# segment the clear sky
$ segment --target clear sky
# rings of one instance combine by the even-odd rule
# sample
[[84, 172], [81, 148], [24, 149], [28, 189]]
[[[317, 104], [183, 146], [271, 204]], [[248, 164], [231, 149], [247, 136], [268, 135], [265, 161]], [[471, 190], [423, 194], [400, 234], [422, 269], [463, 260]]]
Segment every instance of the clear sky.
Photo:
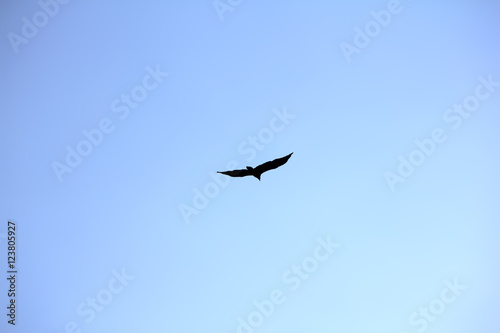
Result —
[[[499, 152], [500, 94], [499, 3], [495, 1], [316, 1], [251, 1], [233, 0], [124, 2], [120, 1], [32, 0], [2, 4], [0, 14], [2, 111], [0, 115], [0, 203], [0, 332], [177, 332], [230, 333], [303, 332], [334, 333], [492, 332], [498, 330], [499, 289]], [[214, 172], [256, 165], [294, 152], [287, 164], [263, 175], [260, 182], [253, 177], [230, 178]], [[16, 223], [15, 297], [8, 297], [7, 221]], [[15, 300], [15, 327], [7, 322], [10, 300]]]

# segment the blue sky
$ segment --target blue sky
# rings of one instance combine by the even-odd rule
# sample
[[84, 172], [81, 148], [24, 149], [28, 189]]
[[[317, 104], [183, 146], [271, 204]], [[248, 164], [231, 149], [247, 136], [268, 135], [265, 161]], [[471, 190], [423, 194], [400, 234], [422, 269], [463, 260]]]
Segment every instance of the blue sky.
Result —
[[[0, 240], [2, 275], [7, 276], [7, 221], [16, 222], [16, 326], [7, 323], [8, 282], [1, 283], [2, 332], [285, 332], [494, 332], [500, 295], [498, 261], [499, 184], [498, 132], [500, 96], [497, 2], [360, 1], [348, 4], [337, 2], [196, 1], [139, 3], [42, 0], [3, 5], [0, 18], [2, 59], [1, 170]], [[287, 164], [256, 179], [225, 177], [214, 172], [255, 165], [294, 152]]]

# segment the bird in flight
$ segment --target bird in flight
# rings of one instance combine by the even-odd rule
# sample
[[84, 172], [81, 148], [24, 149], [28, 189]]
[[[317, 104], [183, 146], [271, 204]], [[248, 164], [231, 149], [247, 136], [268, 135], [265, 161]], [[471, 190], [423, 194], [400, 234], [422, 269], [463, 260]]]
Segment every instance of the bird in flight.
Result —
[[219, 173], [233, 177], [253, 176], [260, 180], [261, 175], [265, 172], [270, 170], [275, 169], [285, 164], [291, 156], [293, 152], [289, 154], [289, 155], [266, 162], [254, 168], [247, 166], [246, 169], [235, 170], [227, 171], [222, 171], [224, 172], [216, 171]]

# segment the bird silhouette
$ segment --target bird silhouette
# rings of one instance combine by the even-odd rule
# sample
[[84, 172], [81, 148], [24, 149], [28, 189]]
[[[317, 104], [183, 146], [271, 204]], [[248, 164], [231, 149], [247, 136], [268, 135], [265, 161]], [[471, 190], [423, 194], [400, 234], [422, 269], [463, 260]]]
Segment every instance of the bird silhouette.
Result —
[[224, 172], [216, 171], [219, 173], [233, 177], [237, 177], [252, 176], [256, 177], [260, 181], [261, 174], [270, 170], [275, 169], [285, 164], [291, 156], [293, 152], [289, 154], [289, 155], [266, 162], [254, 168], [247, 166], [246, 169], [235, 170], [227, 171], [222, 171]]

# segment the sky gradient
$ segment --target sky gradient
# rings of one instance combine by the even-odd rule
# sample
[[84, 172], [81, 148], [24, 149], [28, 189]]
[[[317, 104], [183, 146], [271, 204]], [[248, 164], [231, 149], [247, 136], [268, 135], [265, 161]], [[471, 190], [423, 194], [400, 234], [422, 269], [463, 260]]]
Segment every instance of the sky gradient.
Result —
[[[43, 0], [4, 4], [0, 12], [2, 105], [0, 116], [1, 155], [0, 256], [2, 280], [0, 284], [0, 332], [201, 332], [206, 333], [331, 332], [448, 332], [497, 332], [500, 303], [499, 236], [499, 152], [500, 94], [499, 3], [495, 1], [430, 1], [278, 2], [232, 0], [119, 2]], [[16, 326], [7, 323], [7, 221], [16, 222]], [[259, 164], [294, 152], [286, 165], [262, 175], [260, 182], [253, 177], [229, 178], [215, 172]]]

